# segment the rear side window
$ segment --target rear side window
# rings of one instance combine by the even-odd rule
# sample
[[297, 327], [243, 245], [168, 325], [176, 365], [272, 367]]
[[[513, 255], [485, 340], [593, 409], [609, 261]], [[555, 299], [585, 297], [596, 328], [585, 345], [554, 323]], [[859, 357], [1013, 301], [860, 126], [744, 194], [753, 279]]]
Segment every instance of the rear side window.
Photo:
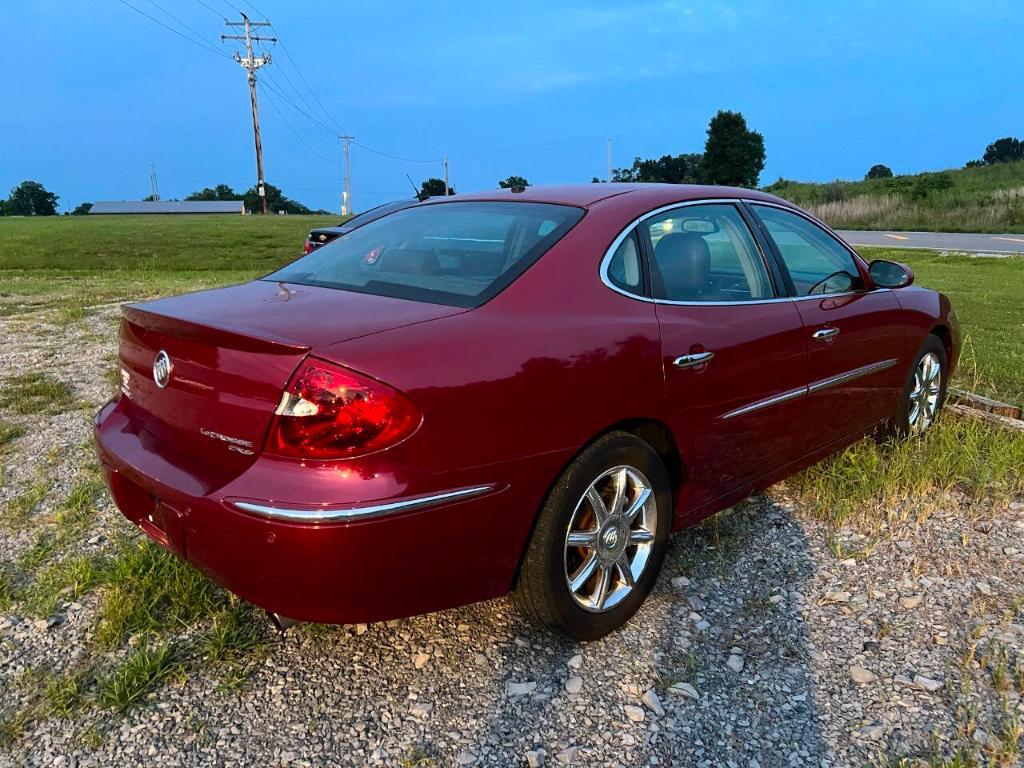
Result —
[[697, 302], [723, 302], [761, 300], [774, 297], [773, 287], [762, 256], [744, 220], [733, 204], [710, 204], [679, 207], [645, 220], [640, 226], [645, 228], [653, 246], [652, 281], [655, 297], [674, 301]]
[[640, 253], [635, 230], [628, 234], [615, 251], [608, 265], [607, 276], [614, 285], [631, 293], [637, 294], [642, 292], [642, 275]]
[[798, 296], [848, 292], [863, 289], [863, 282], [859, 270], [850, 252], [827, 232], [809, 220], [794, 213], [770, 206], [754, 205], [757, 213], [774, 242], [794, 284]]
[[575, 207], [537, 203], [475, 202], [453, 202], [413, 207], [370, 222], [272, 274], [266, 280], [320, 286], [463, 307], [478, 307], [509, 285], [580, 220], [584, 210]]

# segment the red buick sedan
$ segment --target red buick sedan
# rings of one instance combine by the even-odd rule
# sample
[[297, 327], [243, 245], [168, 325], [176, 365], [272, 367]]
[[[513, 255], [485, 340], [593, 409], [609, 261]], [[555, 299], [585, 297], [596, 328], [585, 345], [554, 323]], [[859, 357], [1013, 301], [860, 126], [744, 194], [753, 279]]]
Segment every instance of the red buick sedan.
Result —
[[123, 514], [156, 541], [278, 619], [348, 624], [404, 617], [513, 593], [527, 614], [578, 639], [595, 639], [622, 625], [638, 609], [657, 578], [671, 532], [722, 509], [880, 428], [902, 435], [928, 429], [940, 407], [959, 346], [958, 322], [946, 296], [914, 286], [910, 269], [887, 260], [868, 263], [819, 221], [783, 200], [754, 191], [701, 186], [590, 184], [493, 192], [432, 200], [381, 218], [255, 282], [124, 307], [120, 336], [120, 394], [95, 416], [95, 437], [110, 490]]

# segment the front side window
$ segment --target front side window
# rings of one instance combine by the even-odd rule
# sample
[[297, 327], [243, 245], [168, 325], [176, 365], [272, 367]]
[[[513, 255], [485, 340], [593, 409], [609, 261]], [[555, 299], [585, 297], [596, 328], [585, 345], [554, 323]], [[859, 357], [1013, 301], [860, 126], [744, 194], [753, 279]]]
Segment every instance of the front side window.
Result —
[[754, 205], [755, 209], [776, 246], [795, 286], [798, 296], [839, 293], [863, 289], [863, 283], [859, 270], [850, 252], [823, 229], [802, 216], [772, 206]]
[[478, 307], [510, 284], [583, 217], [582, 208], [542, 203], [472, 202], [453, 202], [410, 207], [366, 224], [264, 278], [271, 281], [320, 286], [463, 307]]
[[742, 216], [733, 204], [710, 204], [679, 207], [641, 222], [649, 235], [654, 257], [651, 270], [652, 288], [656, 298], [690, 302], [723, 302], [768, 299], [774, 296], [772, 285], [761, 254]]

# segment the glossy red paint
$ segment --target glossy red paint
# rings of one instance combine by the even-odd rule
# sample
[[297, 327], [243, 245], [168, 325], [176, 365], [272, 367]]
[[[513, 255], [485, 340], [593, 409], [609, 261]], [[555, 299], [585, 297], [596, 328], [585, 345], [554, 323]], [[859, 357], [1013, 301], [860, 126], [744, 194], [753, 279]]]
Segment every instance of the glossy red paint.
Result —
[[[581, 221], [508, 288], [473, 310], [327, 289], [262, 281], [127, 307], [121, 330], [122, 395], [97, 413], [94, 437], [118, 508], [147, 534], [247, 600], [288, 617], [324, 622], [375, 621], [431, 611], [501, 595], [511, 588], [538, 510], [560, 470], [591, 440], [616, 426], [664, 436], [658, 447], [677, 472], [675, 527], [694, 522], [858, 438], [892, 413], [909, 366], [927, 333], [936, 332], [946, 341], [952, 367], [960, 343], [955, 318], [945, 296], [918, 287], [728, 305], [676, 305], [635, 298], [613, 290], [599, 277], [602, 258], [619, 233], [645, 213], [667, 205], [701, 199], [753, 199], [789, 205], [761, 192], [714, 187], [598, 184], [442, 198], [424, 205], [453, 205], [468, 199], [560, 203], [587, 209]], [[262, 451], [274, 410], [296, 368], [310, 354], [398, 389], [423, 415], [419, 428], [397, 444], [355, 459], [303, 462]], [[238, 507], [238, 503], [302, 510], [384, 505], [460, 489], [487, 490], [437, 505], [341, 522], [303, 522], [265, 517]], [[803, 392], [809, 385], [884, 360], [896, 361], [885, 369], [818, 392]], [[166, 389], [152, 379], [153, 357], [162, 348], [175, 365]], [[685, 370], [672, 365], [676, 357], [703, 350], [716, 352], [710, 364]], [[812, 340], [814, 330], [835, 326], [842, 331], [832, 343]], [[744, 413], [746, 407], [796, 391], [804, 395]]]

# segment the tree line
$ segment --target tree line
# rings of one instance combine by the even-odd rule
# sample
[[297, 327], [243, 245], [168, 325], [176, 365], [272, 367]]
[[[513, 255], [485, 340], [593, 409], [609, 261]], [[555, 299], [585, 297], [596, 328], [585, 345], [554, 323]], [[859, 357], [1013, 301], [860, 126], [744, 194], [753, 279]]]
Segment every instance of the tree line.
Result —
[[[610, 181], [621, 182], [688, 184], [711, 184], [752, 188], [757, 186], [766, 158], [763, 135], [748, 128], [745, 118], [740, 112], [719, 111], [709, 122], [703, 153], [685, 153], [645, 159], [637, 156], [630, 167], [613, 169]], [[0, 199], [0, 216], [47, 216], [57, 214], [59, 195], [49, 191], [39, 181], [27, 180], [11, 189], [8, 199]], [[982, 158], [966, 162], [966, 168], [1024, 161], [1024, 140], [1004, 136], [987, 145]], [[187, 201], [243, 201], [247, 210], [256, 211], [261, 207], [255, 185], [244, 192], [236, 192], [231, 186], [221, 183], [212, 187], [205, 187], [185, 197]], [[315, 211], [288, 197], [273, 184], [264, 184], [269, 211], [293, 214], [329, 213], [325, 211]], [[438, 178], [430, 178], [422, 182], [417, 195], [420, 199], [455, 194], [455, 189]], [[921, 194], [953, 184], [940, 173], [929, 175]], [[866, 172], [865, 179], [893, 178], [894, 174], [886, 164], [875, 164]], [[524, 176], [512, 175], [498, 182], [499, 187], [505, 189], [525, 188], [530, 184]], [[82, 203], [69, 213], [73, 215], [88, 214], [92, 203]], [[781, 178], [768, 191], [786, 182]], [[601, 183], [608, 180], [593, 177], [592, 182]]]
[[[255, 185], [243, 193], [236, 192], [231, 186], [222, 183], [216, 185], [212, 188], [207, 187], [192, 193], [185, 197], [185, 201], [244, 201], [246, 209], [254, 213], [261, 209], [260, 199]], [[277, 187], [265, 182], [264, 187], [268, 211], [275, 213], [282, 212], [295, 215], [311, 214], [317, 212], [296, 201], [289, 198]]]
[[[968, 161], [965, 165], [966, 168], [989, 166], [1003, 163], [1024, 161], [1024, 141], [1013, 137], [1003, 137], [987, 145], [982, 158]], [[882, 163], [871, 166], [864, 179], [892, 178], [894, 174], [890, 168]]]
[[[708, 184], [753, 188], [757, 186], [766, 158], [763, 135], [749, 128], [742, 113], [721, 110], [710, 120], [703, 153], [692, 152], [646, 159], [637, 156], [630, 167], [612, 169], [611, 181], [633, 183]], [[500, 189], [526, 188], [530, 184], [524, 176], [512, 175], [498, 182]], [[594, 176], [591, 182], [600, 184], [609, 180]]]

